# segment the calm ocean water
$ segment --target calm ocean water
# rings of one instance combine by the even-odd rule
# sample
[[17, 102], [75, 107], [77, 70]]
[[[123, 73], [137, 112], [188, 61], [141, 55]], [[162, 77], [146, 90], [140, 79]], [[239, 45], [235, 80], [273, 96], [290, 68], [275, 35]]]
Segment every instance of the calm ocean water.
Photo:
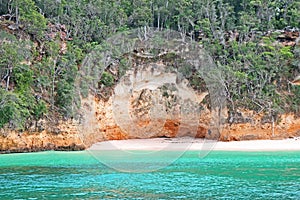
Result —
[[[206, 158], [198, 158], [198, 151], [188, 151], [179, 159], [171, 165], [157, 171], [145, 173], [125, 173], [116, 171], [98, 162], [86, 151], [80, 152], [49, 152], [0, 155], [0, 199], [300, 199], [300, 152], [223, 152], [219, 151], [211, 152]], [[144, 161], [134, 161], [136, 165], [143, 164]], [[149, 158], [148, 162], [156, 162], [155, 158]]]

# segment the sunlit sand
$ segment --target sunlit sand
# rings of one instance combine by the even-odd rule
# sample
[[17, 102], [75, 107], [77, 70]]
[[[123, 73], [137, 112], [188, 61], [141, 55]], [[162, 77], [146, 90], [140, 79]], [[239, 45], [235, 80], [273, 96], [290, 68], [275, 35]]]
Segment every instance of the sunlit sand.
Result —
[[154, 138], [152, 139], [141, 139], [119, 140], [106, 141], [97, 143], [91, 146], [88, 150], [209, 150], [232, 151], [296, 151], [300, 150], [300, 138], [296, 138], [283, 140], [262, 140], [240, 141], [224, 142], [208, 140], [189, 138]]

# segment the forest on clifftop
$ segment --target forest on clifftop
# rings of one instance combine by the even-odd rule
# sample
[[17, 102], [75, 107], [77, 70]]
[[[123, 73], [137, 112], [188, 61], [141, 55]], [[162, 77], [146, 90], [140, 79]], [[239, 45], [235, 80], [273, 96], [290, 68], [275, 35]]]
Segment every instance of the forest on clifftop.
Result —
[[[233, 115], [240, 108], [244, 108], [258, 112], [263, 112], [272, 117], [285, 113], [300, 114], [300, 88], [289, 83], [300, 73], [300, 2], [296, 0], [185, 0], [115, 0], [111, 1], [101, 0], [0, 0], [0, 128], [6, 128], [14, 130], [26, 130], [39, 120], [44, 119], [51, 120], [76, 118], [78, 109], [80, 105], [80, 98], [76, 92], [76, 78], [80, 73], [80, 68], [84, 59], [94, 48], [113, 35], [120, 32], [140, 27], [154, 27], [158, 29], [170, 29], [178, 31], [195, 41], [211, 55], [218, 67], [222, 69], [228, 104]], [[113, 78], [108, 73], [104, 73], [99, 87], [113, 87]], [[194, 85], [201, 84], [200, 80], [196, 78], [191, 80]]]

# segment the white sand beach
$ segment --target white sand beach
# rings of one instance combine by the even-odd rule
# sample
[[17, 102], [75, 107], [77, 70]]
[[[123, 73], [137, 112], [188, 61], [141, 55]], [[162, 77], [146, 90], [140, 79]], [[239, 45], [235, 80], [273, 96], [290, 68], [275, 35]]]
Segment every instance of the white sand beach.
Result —
[[93, 145], [88, 150], [152, 150], [156, 151], [161, 150], [207, 150], [230, 151], [300, 151], [300, 138], [287, 139], [283, 140], [260, 140], [240, 141], [224, 142], [207, 140], [190, 138], [155, 138], [151, 139], [141, 139], [119, 140], [115, 140], [100, 142]]

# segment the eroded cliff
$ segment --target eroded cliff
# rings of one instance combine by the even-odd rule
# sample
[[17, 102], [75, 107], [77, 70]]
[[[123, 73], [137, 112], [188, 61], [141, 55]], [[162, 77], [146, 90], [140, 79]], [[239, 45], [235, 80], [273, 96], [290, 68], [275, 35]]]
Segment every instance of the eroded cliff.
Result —
[[[198, 138], [208, 138], [211, 132], [210, 127], [212, 116], [210, 110], [204, 107], [199, 117], [197, 127], [191, 128], [189, 124], [185, 124], [181, 122], [181, 117], [173, 115], [165, 118], [151, 120], [148, 115], [147, 110], [147, 101], [152, 93], [143, 92], [145, 96], [139, 99], [140, 106], [135, 107], [134, 111], [134, 115], [138, 117], [133, 120], [130, 126], [136, 127], [138, 132], [134, 132], [132, 128], [130, 132], [126, 132], [126, 128], [122, 127], [116, 122], [113, 110], [113, 99], [112, 97], [107, 100], [100, 99], [91, 95], [82, 101], [82, 108], [84, 117], [82, 122], [73, 120], [63, 121], [59, 121], [55, 128], [44, 126], [46, 129], [42, 131], [20, 132], [2, 130], [0, 140], [0, 149], [2, 153], [23, 152], [50, 150], [83, 150], [96, 142], [110, 140], [118, 140], [135, 138], [176, 137], [188, 136]], [[247, 110], [241, 110], [239, 117], [235, 119], [236, 123], [229, 123], [227, 115], [227, 121], [222, 126], [220, 134], [213, 138], [222, 141], [254, 140], [259, 139], [280, 139], [291, 138], [300, 136], [300, 118], [292, 114], [284, 114], [274, 123], [266, 121], [265, 116], [261, 113], [257, 113]], [[139, 131], [149, 129], [149, 124], [151, 128], [156, 128], [156, 130], [146, 135], [147, 131], [142, 133]], [[133, 98], [131, 104], [135, 105], [137, 99]]]

